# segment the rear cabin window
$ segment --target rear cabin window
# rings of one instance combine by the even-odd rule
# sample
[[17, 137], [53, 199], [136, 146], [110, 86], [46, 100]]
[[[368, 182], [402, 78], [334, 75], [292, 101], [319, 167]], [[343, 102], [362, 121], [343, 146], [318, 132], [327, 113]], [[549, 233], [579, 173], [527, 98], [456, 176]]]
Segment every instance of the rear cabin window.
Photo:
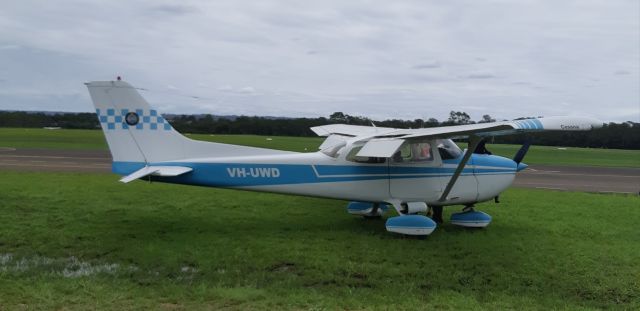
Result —
[[433, 161], [433, 152], [430, 143], [426, 142], [421, 142], [417, 143], [406, 143], [402, 145], [398, 151], [394, 154], [393, 158], [393, 162], [398, 163], [412, 163], [429, 162]]
[[374, 164], [385, 163], [385, 158], [373, 157], [366, 157], [356, 156], [358, 152], [362, 149], [363, 146], [356, 146], [351, 149], [347, 155], [346, 158], [347, 161], [355, 162], [360, 163], [367, 163]]

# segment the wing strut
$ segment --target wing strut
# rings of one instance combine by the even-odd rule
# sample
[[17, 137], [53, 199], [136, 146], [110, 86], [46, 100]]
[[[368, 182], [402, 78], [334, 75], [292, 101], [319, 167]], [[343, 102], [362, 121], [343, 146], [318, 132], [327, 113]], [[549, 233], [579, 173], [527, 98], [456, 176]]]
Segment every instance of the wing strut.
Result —
[[463, 158], [457, 167], [453, 175], [447, 185], [439, 200], [437, 201], [442, 202], [446, 201], [447, 197], [455, 184], [457, 180], [474, 151], [483, 139], [483, 138], [472, 134], [469, 138], [469, 143]]

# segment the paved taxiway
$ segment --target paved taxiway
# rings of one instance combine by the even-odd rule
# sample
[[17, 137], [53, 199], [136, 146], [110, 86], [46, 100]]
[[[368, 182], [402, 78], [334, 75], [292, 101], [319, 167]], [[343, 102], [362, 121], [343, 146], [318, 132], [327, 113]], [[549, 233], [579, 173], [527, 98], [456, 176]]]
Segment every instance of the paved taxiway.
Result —
[[[627, 193], [640, 194], [640, 169], [636, 168], [581, 167], [571, 166], [531, 165], [527, 170], [520, 172], [517, 176], [514, 186], [519, 187], [575, 191]], [[0, 169], [7, 169], [31, 171], [60, 171], [109, 173], [111, 168], [111, 159], [109, 151], [95, 150], [66, 150], [44, 149], [17, 149], [0, 147]]]

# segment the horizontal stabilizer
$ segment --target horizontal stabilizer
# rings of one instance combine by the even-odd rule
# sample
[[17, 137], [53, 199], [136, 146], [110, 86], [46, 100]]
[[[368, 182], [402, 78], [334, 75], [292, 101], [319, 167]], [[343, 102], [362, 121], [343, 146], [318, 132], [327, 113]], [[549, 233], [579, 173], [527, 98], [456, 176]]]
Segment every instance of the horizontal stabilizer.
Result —
[[149, 175], [158, 176], [178, 176], [189, 172], [193, 170], [193, 169], [189, 167], [173, 166], [147, 166], [135, 172], [120, 179], [120, 182], [127, 183], [132, 181]]

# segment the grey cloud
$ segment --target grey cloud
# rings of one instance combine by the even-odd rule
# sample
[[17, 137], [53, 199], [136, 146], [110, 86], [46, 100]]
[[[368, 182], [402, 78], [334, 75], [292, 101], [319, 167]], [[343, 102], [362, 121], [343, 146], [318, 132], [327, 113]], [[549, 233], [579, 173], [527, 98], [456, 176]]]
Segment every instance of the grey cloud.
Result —
[[[386, 2], [375, 5], [331, 0], [318, 2], [283, 2], [267, 0], [249, 4], [237, 1], [189, 1], [185, 4], [160, 4], [154, 0], [128, 1], [126, 8], [114, 1], [87, 2], [80, 6], [74, 1], [39, 2], [24, 0], [7, 2], [0, 11], [0, 76], [7, 79], [0, 86], [0, 109], [48, 110], [53, 102], [62, 110], [91, 111], [91, 103], [81, 83], [88, 80], [112, 79], [119, 74], [138, 88], [164, 91], [143, 93], [150, 102], [169, 113], [179, 112], [303, 116], [327, 115], [337, 110], [378, 118], [425, 116], [446, 119], [449, 110], [476, 109], [479, 120], [482, 111], [500, 119], [510, 119], [524, 115], [549, 115], [582, 111], [604, 119], [617, 120], [639, 110], [640, 24], [636, 11], [629, 9], [629, 2], [595, 1], [558, 2], [554, 1], [508, 2]], [[597, 86], [586, 88], [588, 77], [600, 77]], [[613, 102], [621, 110], [615, 113], [603, 102]], [[24, 90], [31, 90], [44, 96], [31, 95]]]
[[420, 70], [425, 69], [434, 69], [442, 67], [442, 64], [438, 62], [432, 62], [430, 63], [418, 64], [411, 67], [414, 69]]
[[254, 88], [250, 86], [246, 86], [239, 89], [240, 94], [241, 93], [246, 94], [252, 94], [256, 92], [255, 88]]
[[496, 78], [496, 76], [492, 74], [488, 73], [474, 73], [466, 76], [465, 77], [465, 78], [470, 79], [491, 79]]
[[193, 13], [198, 11], [194, 7], [183, 5], [172, 5], [166, 4], [164, 5], [159, 5], [151, 7], [150, 10], [151, 11], [164, 14], [177, 15], [183, 15]]
[[12, 50], [19, 49], [20, 47], [20, 46], [12, 44], [8, 44], [6, 45], [0, 45], [0, 51], [5, 50]]

